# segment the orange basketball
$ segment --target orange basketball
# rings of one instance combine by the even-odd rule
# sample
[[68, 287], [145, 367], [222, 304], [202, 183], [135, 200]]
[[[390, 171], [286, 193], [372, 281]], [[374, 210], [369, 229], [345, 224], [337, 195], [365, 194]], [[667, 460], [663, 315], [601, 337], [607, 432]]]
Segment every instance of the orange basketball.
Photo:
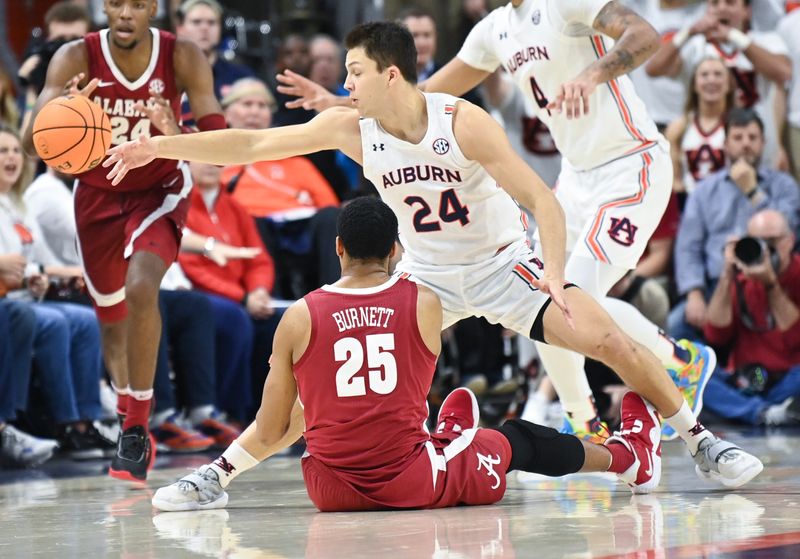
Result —
[[38, 155], [47, 165], [67, 174], [77, 174], [85, 172], [97, 166], [103, 159], [111, 144], [111, 126], [108, 117], [98, 104], [81, 95], [59, 97], [52, 100], [43, 107], [36, 117], [33, 128], [33, 142]]

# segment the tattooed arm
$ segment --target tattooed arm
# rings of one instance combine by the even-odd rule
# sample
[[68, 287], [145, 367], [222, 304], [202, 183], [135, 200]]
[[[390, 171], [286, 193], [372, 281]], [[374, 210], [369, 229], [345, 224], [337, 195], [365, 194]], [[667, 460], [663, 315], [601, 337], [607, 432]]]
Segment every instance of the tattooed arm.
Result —
[[586, 71], [594, 71], [598, 73], [600, 83], [609, 81], [621, 75], [628, 73], [642, 64], [658, 49], [660, 42], [659, 34], [649, 23], [633, 11], [623, 6], [617, 1], [612, 1], [604, 6], [595, 19], [593, 26], [595, 30], [614, 39], [617, 44], [596, 62], [588, 67]]
[[598, 85], [612, 80], [621, 75], [626, 74], [642, 64], [659, 48], [659, 35], [651, 25], [633, 11], [614, 0], [605, 5], [596, 16], [592, 25], [593, 29], [614, 39], [616, 43], [611, 49], [583, 70], [573, 81], [562, 84], [557, 97], [548, 105], [548, 109], [558, 111], [565, 110], [567, 118], [576, 118], [589, 112], [589, 97]]

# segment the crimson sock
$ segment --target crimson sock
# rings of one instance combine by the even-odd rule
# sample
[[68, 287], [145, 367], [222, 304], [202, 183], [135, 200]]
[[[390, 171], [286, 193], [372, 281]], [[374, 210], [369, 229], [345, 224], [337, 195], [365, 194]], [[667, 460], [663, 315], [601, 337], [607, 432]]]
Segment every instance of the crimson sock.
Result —
[[628, 470], [635, 461], [635, 456], [625, 445], [618, 442], [612, 442], [605, 445], [611, 455], [611, 463], [608, 469], [608, 471], [619, 474], [621, 474]]
[[112, 388], [116, 394], [117, 398], [116, 412], [118, 416], [125, 417], [128, 408], [129, 390], [127, 386], [123, 388], [118, 387], [111, 383]]
[[142, 426], [147, 430], [152, 401], [153, 389], [145, 391], [135, 391], [131, 390], [128, 398], [127, 411], [123, 425], [123, 431], [135, 426]]

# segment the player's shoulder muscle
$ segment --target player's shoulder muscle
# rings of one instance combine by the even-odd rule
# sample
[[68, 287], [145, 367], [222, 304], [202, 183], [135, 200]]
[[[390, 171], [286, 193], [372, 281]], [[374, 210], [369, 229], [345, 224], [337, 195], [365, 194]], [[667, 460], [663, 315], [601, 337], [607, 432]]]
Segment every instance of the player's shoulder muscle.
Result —
[[68, 42], [60, 47], [53, 56], [48, 67], [47, 79], [48, 85], [63, 85], [76, 75], [82, 72], [87, 75], [82, 85], [89, 81], [92, 76], [88, 76], [89, 64], [89, 57], [88, 48], [84, 39], [76, 39], [78, 40]]

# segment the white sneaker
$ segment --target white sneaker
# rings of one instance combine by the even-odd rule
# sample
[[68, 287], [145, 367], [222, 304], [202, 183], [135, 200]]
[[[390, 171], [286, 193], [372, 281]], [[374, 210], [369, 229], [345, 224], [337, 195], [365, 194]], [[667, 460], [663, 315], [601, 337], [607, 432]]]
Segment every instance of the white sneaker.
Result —
[[47, 461], [58, 447], [58, 442], [54, 440], [38, 438], [17, 429], [10, 425], [6, 425], [0, 433], [0, 460], [4, 463], [14, 467], [35, 467]]
[[697, 452], [693, 457], [696, 463], [696, 472], [701, 479], [714, 480], [728, 488], [737, 488], [747, 483], [759, 474], [763, 469], [763, 464], [758, 458], [744, 451], [736, 445], [716, 437], [712, 436], [701, 441]]
[[224, 508], [228, 501], [228, 495], [220, 485], [218, 474], [209, 465], [204, 465], [171, 485], [158, 489], [152, 500], [152, 505], [159, 510], [170, 512], [177, 511], [203, 510]]

